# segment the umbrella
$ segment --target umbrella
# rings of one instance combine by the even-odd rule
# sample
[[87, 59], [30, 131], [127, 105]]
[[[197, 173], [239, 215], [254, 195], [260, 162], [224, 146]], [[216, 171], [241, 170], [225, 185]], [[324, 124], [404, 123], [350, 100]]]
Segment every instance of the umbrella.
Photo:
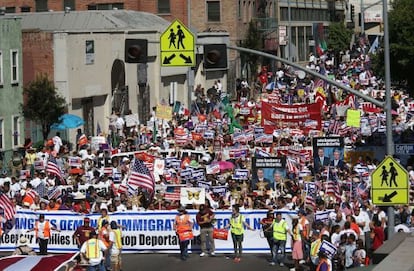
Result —
[[213, 164], [218, 164], [220, 168], [220, 171], [233, 170], [235, 165], [232, 162], [228, 161], [218, 161], [220, 162], [216, 162]]
[[76, 128], [83, 125], [85, 123], [83, 119], [75, 115], [69, 114], [63, 114], [59, 119], [59, 123], [55, 123], [51, 125], [51, 128], [55, 130], [64, 130], [69, 129]]

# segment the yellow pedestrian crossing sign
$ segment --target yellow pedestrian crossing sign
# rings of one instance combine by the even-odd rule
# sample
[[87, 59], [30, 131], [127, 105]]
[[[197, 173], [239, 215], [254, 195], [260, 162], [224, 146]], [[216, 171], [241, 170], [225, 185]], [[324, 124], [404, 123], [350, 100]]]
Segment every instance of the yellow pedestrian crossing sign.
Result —
[[178, 20], [174, 20], [168, 27], [160, 37], [161, 59], [161, 65], [166, 67], [187, 66], [195, 66], [195, 40], [194, 36], [188, 28]]
[[373, 204], [378, 205], [389, 205], [408, 204], [409, 200], [409, 189], [410, 189], [408, 172], [393, 158], [391, 156], [387, 156], [377, 167], [371, 174], [371, 197]]

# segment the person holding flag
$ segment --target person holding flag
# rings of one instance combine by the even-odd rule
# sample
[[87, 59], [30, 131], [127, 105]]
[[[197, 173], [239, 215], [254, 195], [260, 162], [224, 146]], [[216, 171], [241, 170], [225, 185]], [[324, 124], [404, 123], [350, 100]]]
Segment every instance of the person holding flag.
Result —
[[139, 187], [147, 191], [149, 196], [149, 198], [145, 197], [146, 201], [145, 204], [149, 204], [152, 200], [154, 194], [155, 186], [155, 180], [153, 175], [148, 168], [147, 165], [151, 167], [149, 162], [145, 164], [141, 159], [135, 158], [132, 163], [130, 170], [130, 173], [128, 178], [127, 185], [136, 190]]

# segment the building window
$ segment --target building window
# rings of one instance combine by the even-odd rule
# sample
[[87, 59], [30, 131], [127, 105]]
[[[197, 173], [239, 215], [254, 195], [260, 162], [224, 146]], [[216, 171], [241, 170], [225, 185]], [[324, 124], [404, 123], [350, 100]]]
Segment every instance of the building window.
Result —
[[105, 4], [100, 4], [88, 5], [88, 10], [109, 10], [120, 9], [124, 9], [124, 7], [123, 3], [103, 3]]
[[23, 13], [27, 12], [31, 12], [31, 7], [29, 6], [24, 6], [20, 7], [21, 12]]
[[65, 8], [70, 8], [71, 12], [72, 11], [76, 10], [75, 0], [64, 0], [63, 3], [63, 10], [67, 9]]
[[6, 7], [6, 8], [5, 12], [8, 13], [16, 13], [16, 7]]
[[13, 116], [13, 147], [16, 147], [20, 145], [20, 117], [18, 116]]
[[36, 0], [36, 12], [43, 12], [48, 11], [48, 1], [46, 0]]
[[219, 22], [220, 20], [220, 1], [207, 1], [207, 21], [210, 22]]
[[158, 12], [159, 14], [163, 14], [170, 13], [170, 0], [158, 0]]
[[3, 67], [3, 53], [4, 52], [0, 51], [0, 85], [3, 85], [4, 84]]
[[14, 84], [18, 84], [19, 82], [19, 67], [18, 63], [19, 63], [18, 55], [18, 51], [16, 50], [12, 50], [11, 49], [10, 54], [11, 76], [11, 83]]
[[4, 146], [4, 120], [3, 118], [0, 118], [0, 149], [3, 150]]

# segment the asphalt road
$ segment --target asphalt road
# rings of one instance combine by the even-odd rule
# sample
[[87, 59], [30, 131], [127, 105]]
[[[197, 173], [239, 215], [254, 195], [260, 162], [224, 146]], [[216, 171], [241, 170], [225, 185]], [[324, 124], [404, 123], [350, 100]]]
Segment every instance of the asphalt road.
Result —
[[[281, 267], [277, 265], [273, 266], [269, 266], [270, 254], [244, 254], [239, 263], [233, 262], [232, 255], [228, 254], [218, 254], [214, 257], [208, 256], [200, 257], [198, 253], [190, 255], [187, 261], [182, 261], [179, 254], [171, 253], [153, 253], [149, 254], [122, 254], [123, 271], [188, 271], [186, 270], [209, 271], [213, 270], [220, 271], [229, 271], [233, 270], [238, 271], [260, 271], [273, 270], [287, 271], [291, 268], [293, 268], [293, 262], [290, 258], [290, 254], [287, 254], [287, 263], [285, 267]], [[6, 256], [10, 256], [11, 253], [1, 252], [0, 257]], [[66, 268], [62, 268], [58, 271], [64, 271]], [[303, 270], [308, 270], [305, 266]], [[24, 270], [17, 270], [20, 271], [26, 271]]]
[[249, 271], [284, 270], [288, 270], [293, 267], [293, 262], [288, 260], [286, 267], [274, 266], [270, 266], [268, 261], [271, 255], [261, 254], [245, 254], [239, 263], [234, 263], [230, 255], [219, 254], [214, 257], [199, 257], [199, 254], [191, 254], [187, 261], [182, 261], [178, 254], [122, 254], [123, 266], [123, 271], [138, 271], [142, 270], [149, 271], [184, 271], [188, 270], [207, 271], [215, 270], [218, 271], [228, 271], [232, 270], [239, 271]]

